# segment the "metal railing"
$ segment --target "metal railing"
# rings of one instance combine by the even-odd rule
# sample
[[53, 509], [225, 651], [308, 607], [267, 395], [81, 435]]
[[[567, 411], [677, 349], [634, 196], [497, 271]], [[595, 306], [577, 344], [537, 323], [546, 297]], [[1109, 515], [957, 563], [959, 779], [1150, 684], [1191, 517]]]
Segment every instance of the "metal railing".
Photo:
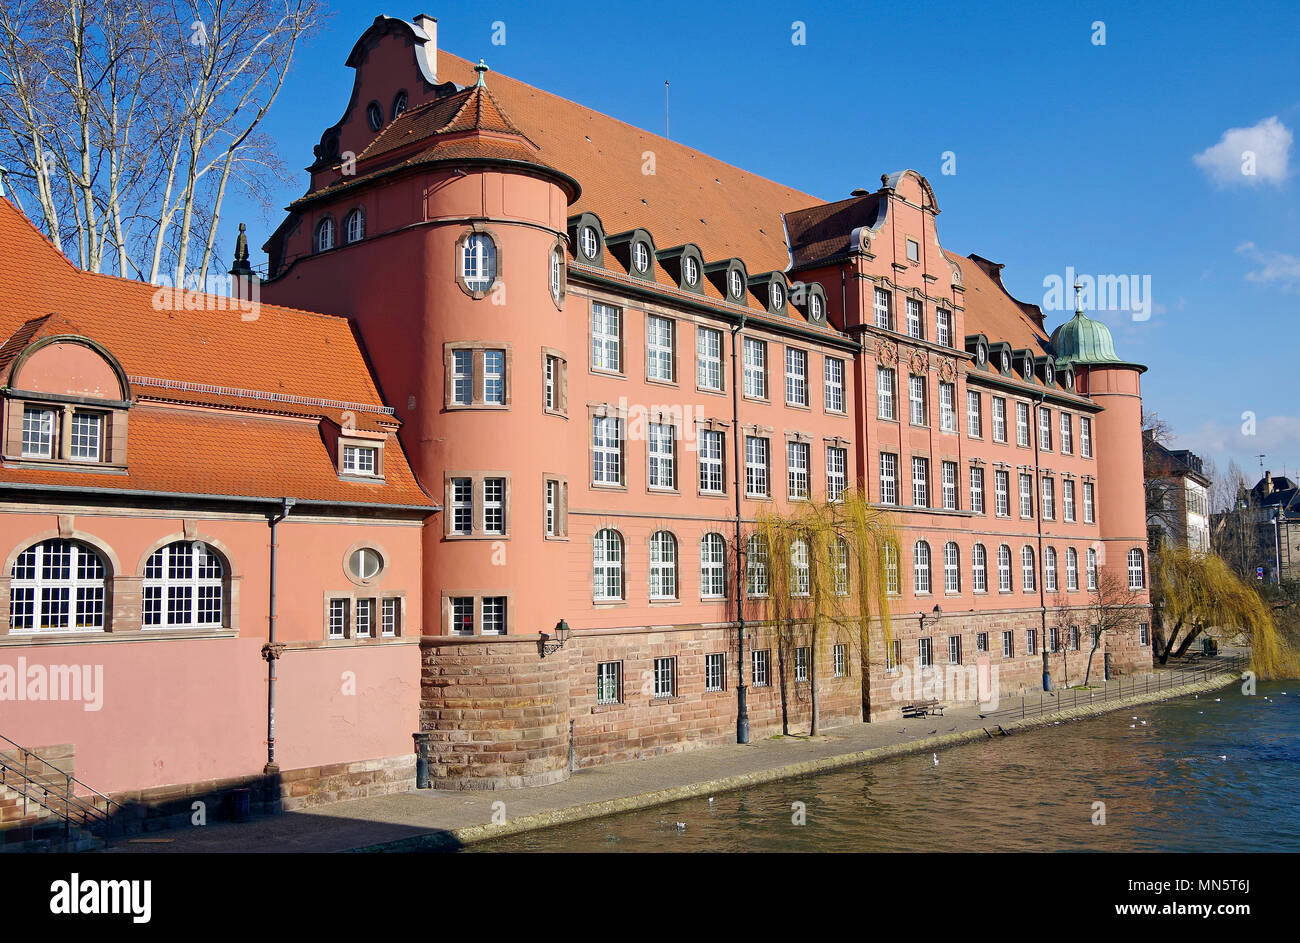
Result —
[[[1208, 679], [1221, 674], [1244, 671], [1250, 662], [1241, 653], [1207, 658], [1196, 662], [1181, 662], [1146, 675], [1129, 678], [1120, 677], [1106, 682], [1100, 687], [1059, 689], [1018, 698], [1019, 704], [980, 714], [981, 719], [1022, 719], [1164, 690], [1169, 690]], [[1002, 698], [1003, 703], [1012, 699]]]
[[44, 758], [0, 734], [0, 787], [16, 793], [23, 799], [23, 816], [29, 815], [29, 803], [33, 803], [54, 815], [63, 825], [65, 841], [70, 839], [74, 827], [111, 841], [114, 820], [122, 811], [121, 805], [67, 773], [60, 771]]

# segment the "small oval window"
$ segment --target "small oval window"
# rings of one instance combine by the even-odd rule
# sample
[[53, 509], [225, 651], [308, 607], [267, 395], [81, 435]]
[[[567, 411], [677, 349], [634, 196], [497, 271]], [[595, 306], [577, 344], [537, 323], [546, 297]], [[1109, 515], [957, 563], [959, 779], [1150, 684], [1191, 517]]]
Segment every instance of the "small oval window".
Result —
[[596, 230], [591, 226], [584, 226], [580, 233], [580, 247], [585, 257], [590, 260], [594, 260], [597, 256], [598, 248], [598, 240]]
[[392, 118], [395, 119], [403, 113], [407, 109], [408, 99], [407, 91], [403, 90], [397, 93], [392, 106]]
[[738, 300], [743, 299], [744, 289], [744, 285], [742, 275], [739, 269], [733, 268], [730, 272], [730, 287], [732, 296]]
[[810, 295], [810, 310], [811, 318], [816, 321], [820, 321], [823, 316], [823, 307], [821, 297], [816, 294]]
[[374, 578], [381, 570], [383, 566], [382, 556], [372, 548], [362, 548], [353, 552], [349, 559], [349, 571], [353, 577], [362, 580], [368, 580]]
[[698, 268], [695, 258], [686, 255], [684, 263], [684, 277], [686, 284], [693, 286], [696, 284], [698, 277]]
[[633, 262], [635, 268], [638, 273], [644, 274], [648, 271], [649, 265], [649, 251], [647, 245], [643, 242], [634, 243]]
[[377, 131], [382, 127], [383, 121], [383, 112], [378, 102], [371, 102], [367, 107], [367, 119], [370, 127], [373, 131]]
[[773, 309], [778, 310], [784, 308], [785, 299], [784, 286], [779, 282], [773, 282], [771, 294], [772, 304]]

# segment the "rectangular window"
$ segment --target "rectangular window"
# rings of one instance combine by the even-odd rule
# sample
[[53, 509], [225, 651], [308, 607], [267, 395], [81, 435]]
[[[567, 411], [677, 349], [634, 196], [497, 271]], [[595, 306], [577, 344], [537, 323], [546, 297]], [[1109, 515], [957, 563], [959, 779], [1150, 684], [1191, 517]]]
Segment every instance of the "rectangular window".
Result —
[[616, 485], [622, 484], [622, 454], [623, 444], [622, 421], [614, 417], [594, 417], [592, 442], [593, 458], [593, 484]]
[[98, 413], [78, 412], [73, 413], [70, 441], [70, 458], [86, 461], [100, 461], [103, 415]]
[[918, 242], [908, 238], [906, 245], [907, 256], [910, 262], [919, 262], [920, 251]]
[[792, 499], [807, 499], [809, 495], [809, 477], [810, 447], [808, 443], [787, 442], [788, 491], [788, 497]]
[[943, 506], [944, 510], [958, 510], [957, 491], [957, 466], [955, 462], [943, 461], [941, 465], [942, 493]]
[[767, 346], [765, 342], [751, 338], [744, 338], [744, 396], [758, 399], [766, 399], [768, 395], [767, 380]]
[[1063, 519], [1068, 522], [1075, 522], [1075, 495], [1074, 482], [1069, 480], [1065, 480], [1062, 487], [1063, 509]]
[[1029, 409], [1028, 404], [1021, 402], [1016, 402], [1017, 445], [1024, 447], [1030, 447]]
[[559, 526], [560, 482], [556, 480], [546, 480], [545, 485], [545, 533], [548, 538], [558, 536]]
[[454, 405], [470, 405], [473, 401], [473, 351], [466, 349], [457, 349], [452, 352], [452, 400]]
[[499, 596], [497, 597], [483, 597], [482, 602], [482, 635], [506, 635], [506, 597]]
[[983, 469], [977, 466], [972, 466], [969, 470], [969, 502], [970, 510], [974, 513], [985, 514], [985, 492], [984, 473]]
[[977, 634], [977, 653], [987, 653], [989, 649], [988, 646], [988, 632], [982, 632]]
[[795, 682], [805, 682], [809, 680], [809, 671], [810, 649], [806, 647], [797, 647], [795, 650]]
[[1055, 516], [1054, 495], [1054, 483], [1052, 479], [1043, 477], [1041, 485], [1041, 506], [1043, 518], [1047, 520], [1053, 520]]
[[895, 370], [878, 366], [877, 375], [878, 418], [892, 420], [897, 418], [895, 399]]
[[845, 408], [844, 391], [844, 360], [827, 356], [824, 361], [824, 409], [829, 412], [843, 412]]
[[940, 307], [936, 312], [936, 332], [935, 339], [936, 343], [946, 346], [952, 346], [952, 317], [951, 312]]
[[753, 687], [767, 687], [770, 683], [770, 649], [751, 652], [751, 683]]
[[999, 397], [993, 397], [991, 401], [992, 405], [993, 437], [994, 442], [1004, 443], [1007, 441], [1006, 422], [1006, 399]]
[[400, 633], [400, 599], [392, 597], [382, 599], [381, 608], [381, 636], [386, 637], [397, 637]]
[[833, 650], [833, 657], [834, 677], [839, 678], [847, 677], [847, 657], [846, 646], [843, 644], [835, 644]]
[[847, 458], [847, 449], [827, 445], [826, 452], [827, 500], [834, 502], [840, 499], [847, 487], [847, 476], [846, 472]]
[[995, 512], [997, 516], [1004, 517], [1009, 516], [1009, 472], [1001, 470], [995, 470]]
[[332, 599], [329, 603], [329, 639], [341, 639], [346, 637], [348, 618], [348, 599]]
[[506, 361], [505, 350], [489, 349], [484, 351], [483, 381], [484, 385], [484, 402], [496, 405], [505, 405], [506, 401], [505, 383]]
[[910, 375], [909, 381], [910, 422], [914, 425], [919, 425], [923, 426], [928, 424], [928, 412], [926, 400], [926, 381], [924, 376]]
[[893, 330], [889, 290], [877, 286], [874, 291], [874, 308], [875, 326], [882, 329]]
[[1052, 423], [1051, 410], [1041, 406], [1038, 408], [1039, 424], [1039, 446], [1040, 450], [1049, 451], [1052, 449]]
[[1033, 517], [1032, 475], [1021, 473], [1019, 478], [1020, 517], [1028, 519]]
[[375, 604], [375, 599], [364, 598], [356, 600], [355, 628], [355, 637], [362, 638], [372, 637], [374, 624]]
[[675, 696], [675, 658], [668, 657], [654, 659], [653, 686], [653, 697], [658, 698], [666, 698]]
[[722, 332], [713, 328], [698, 327], [696, 332], [697, 348], [697, 385], [702, 389], [719, 391], [723, 390], [722, 357], [721, 353], [722, 341]]
[[923, 338], [922, 305], [918, 299], [906, 298], [906, 326], [908, 336], [915, 338]]
[[451, 499], [452, 527], [450, 533], [454, 535], [467, 535], [472, 533], [473, 514], [472, 499], [473, 490], [471, 478], [452, 478]]
[[622, 359], [621, 354], [621, 311], [617, 308], [599, 303], [592, 302], [591, 354], [592, 358], [591, 365], [594, 370], [616, 373], [621, 372]]
[[559, 391], [561, 380], [561, 363], [558, 357], [548, 355], [545, 359], [544, 400], [544, 408], [549, 411], [560, 411], [560, 400]]
[[940, 381], [939, 385], [940, 417], [940, 426], [942, 432], [956, 432], [955, 405], [955, 384]]
[[958, 665], [962, 664], [961, 643], [961, 637], [955, 635], [948, 638], [948, 654], [949, 664]]
[[1069, 631], [1070, 645], [1070, 649], [1074, 651], [1079, 651], [1081, 642], [1080, 635], [1080, 631], [1079, 626], [1075, 625], [1070, 627]]
[[1014, 657], [1014, 643], [1013, 632], [1009, 630], [1002, 632], [1002, 655], [1006, 658]]
[[913, 507], [929, 507], [928, 472], [928, 459], [920, 457], [912, 458]]
[[[1150, 644], [1149, 623], [1143, 622], [1139, 624], [1139, 645], [1146, 646]], [[1077, 626], [1074, 631], [1077, 637]]]
[[653, 489], [670, 490], [676, 488], [675, 469], [675, 427], [669, 424], [649, 423], [647, 427], [647, 436], [649, 461], [648, 486]]
[[1055, 653], [1060, 651], [1060, 634], [1058, 626], [1050, 626], [1048, 632], [1048, 637], [1049, 651]]
[[597, 704], [615, 704], [621, 702], [621, 662], [597, 663]]
[[473, 635], [474, 629], [474, 597], [455, 597], [450, 600], [451, 604], [451, 617], [450, 634], [457, 635]]
[[752, 497], [769, 497], [769, 440], [762, 437], [746, 436], [746, 495]]
[[978, 392], [967, 390], [967, 409], [968, 435], [977, 438], [982, 437], [982, 411], [981, 396]]
[[372, 476], [376, 475], [377, 453], [377, 447], [344, 446], [342, 469], [344, 473], [363, 476]]
[[1094, 503], [1093, 484], [1089, 482], [1083, 482], [1083, 510], [1085, 523], [1094, 523]]
[[786, 401], [787, 405], [808, 406], [807, 373], [807, 352], [792, 348], [787, 348], [785, 358]]
[[674, 348], [674, 323], [671, 319], [649, 315], [646, 322], [646, 336], [647, 379], [671, 382], [675, 379]]
[[1080, 417], [1080, 452], [1083, 458], [1092, 458], [1092, 450], [1091, 419], [1087, 417]]
[[882, 504], [894, 505], [898, 504], [897, 487], [897, 456], [891, 453], [882, 453], [879, 460], [880, 468], [880, 500]]
[[724, 490], [723, 458], [724, 454], [724, 433], [716, 430], [702, 430], [698, 439], [699, 462], [699, 488], [702, 493], [715, 494], [722, 494]]
[[1031, 656], [1037, 654], [1037, 646], [1038, 642], [1037, 635], [1037, 630], [1033, 629], [1026, 630], [1026, 653]]
[[1072, 423], [1071, 416], [1063, 411], [1060, 415], [1060, 450], [1062, 454], [1070, 454], [1073, 448], [1072, 439]]
[[483, 483], [483, 533], [488, 534], [499, 535], [505, 533], [504, 513], [505, 497], [505, 478], [484, 478]]
[[896, 672], [902, 661], [902, 641], [895, 638], [886, 650], [886, 672], [891, 673]]
[[725, 653], [708, 653], [705, 659], [705, 692], [716, 692], [725, 690]]
[[922, 668], [931, 666], [933, 664], [932, 643], [932, 639], [928, 637], [918, 639], [918, 649], [919, 663]]

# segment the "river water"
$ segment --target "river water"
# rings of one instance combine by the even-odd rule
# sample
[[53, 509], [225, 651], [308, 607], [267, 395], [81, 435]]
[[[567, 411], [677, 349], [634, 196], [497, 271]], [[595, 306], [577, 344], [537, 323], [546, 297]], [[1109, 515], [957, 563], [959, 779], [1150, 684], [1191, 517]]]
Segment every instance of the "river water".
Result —
[[[1261, 684], [1257, 694], [1247, 697], [1238, 687], [946, 749], [938, 754], [938, 766], [928, 753], [696, 799], [471, 845], [467, 851], [553, 852], [832, 851], [874, 852], [989, 851], [1300, 851], [1300, 681]], [[803, 803], [805, 824], [795, 824], [800, 807]]]

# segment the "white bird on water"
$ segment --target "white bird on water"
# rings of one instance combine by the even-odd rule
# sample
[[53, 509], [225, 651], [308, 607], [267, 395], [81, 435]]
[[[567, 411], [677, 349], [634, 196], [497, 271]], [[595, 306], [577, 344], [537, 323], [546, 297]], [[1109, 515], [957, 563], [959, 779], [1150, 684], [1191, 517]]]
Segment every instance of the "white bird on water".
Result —
[[685, 830], [687, 826], [685, 822], [677, 822], [675, 827], [679, 830]]
[[1227, 757], [1226, 755], [1219, 755], [1218, 759], [1225, 761], [1226, 761]]
[[1137, 724], [1130, 724], [1130, 729], [1136, 729]]
[[1221, 702], [1221, 698], [1216, 698], [1215, 701], [1216, 703], [1220, 703]]

